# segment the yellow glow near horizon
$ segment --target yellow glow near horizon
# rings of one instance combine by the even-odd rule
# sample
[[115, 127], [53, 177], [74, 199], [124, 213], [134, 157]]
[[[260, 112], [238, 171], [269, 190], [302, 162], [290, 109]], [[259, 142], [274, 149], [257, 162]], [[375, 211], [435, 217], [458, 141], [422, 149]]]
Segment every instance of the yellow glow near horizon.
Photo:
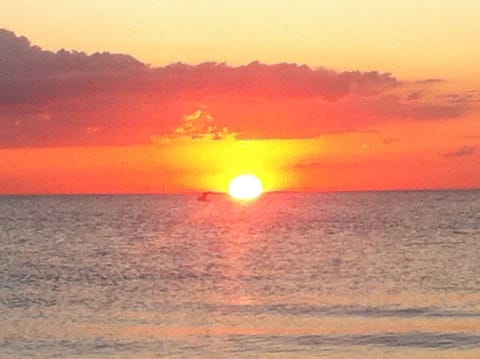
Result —
[[246, 174], [235, 177], [230, 183], [229, 188], [229, 194], [236, 199], [243, 200], [248, 200], [255, 199], [263, 193], [263, 187], [262, 183], [259, 178], [253, 175], [249, 174]]
[[316, 139], [238, 140], [228, 139], [217, 141], [201, 139], [178, 138], [170, 141], [166, 145], [159, 144], [150, 147], [158, 152], [152, 152], [152, 157], [161, 160], [164, 167], [175, 171], [175, 182], [192, 191], [205, 191], [228, 192], [228, 185], [232, 179], [240, 174], [253, 174], [261, 179], [264, 191], [273, 191], [289, 189], [296, 186], [293, 175], [289, 168], [301, 162], [306, 161], [314, 154], [324, 151], [323, 141]]

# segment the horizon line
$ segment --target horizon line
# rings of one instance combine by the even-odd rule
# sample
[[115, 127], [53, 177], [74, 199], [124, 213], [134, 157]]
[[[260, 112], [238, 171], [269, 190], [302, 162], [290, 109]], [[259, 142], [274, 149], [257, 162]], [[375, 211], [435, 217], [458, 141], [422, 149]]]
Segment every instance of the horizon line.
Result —
[[[170, 195], [175, 196], [190, 196], [206, 193], [214, 195], [228, 195], [228, 191], [215, 191], [207, 190], [203, 191], [199, 190], [197, 191], [161, 192], [89, 192], [81, 193], [82, 192], [63, 193], [0, 193], [0, 197], [32, 197], [77, 196], [166, 196]], [[341, 193], [380, 193], [403, 192], [446, 192], [469, 191], [480, 191], [480, 187], [465, 188], [423, 188], [401, 189], [376, 189], [354, 190], [295, 190], [281, 190], [265, 191], [261, 196], [272, 194], [318, 194]]]

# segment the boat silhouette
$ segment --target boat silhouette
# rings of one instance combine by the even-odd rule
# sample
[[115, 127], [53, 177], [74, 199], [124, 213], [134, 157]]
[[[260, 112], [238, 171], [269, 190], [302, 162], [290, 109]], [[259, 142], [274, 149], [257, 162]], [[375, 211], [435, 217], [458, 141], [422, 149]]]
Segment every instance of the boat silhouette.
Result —
[[204, 192], [197, 197], [198, 202], [199, 201], [201, 201], [205, 202], [210, 200], [210, 195], [214, 192], [208, 191], [206, 192]]

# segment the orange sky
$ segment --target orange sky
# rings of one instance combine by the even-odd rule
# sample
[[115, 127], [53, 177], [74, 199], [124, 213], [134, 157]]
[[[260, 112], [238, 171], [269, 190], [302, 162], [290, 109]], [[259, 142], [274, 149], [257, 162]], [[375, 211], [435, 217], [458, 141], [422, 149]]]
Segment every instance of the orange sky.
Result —
[[473, 45], [480, 30], [480, 4], [476, 1], [379, 1], [374, 3], [343, 1], [265, 1], [260, 4], [252, 1], [139, 1], [135, 2], [87, 1], [66, 4], [60, 0], [33, 1], [5, 1], [0, 18], [0, 82], [0, 193], [109, 193], [225, 191], [232, 176], [250, 172], [262, 178], [266, 190], [357, 190], [463, 188], [480, 188], [480, 86], [480, 47]]

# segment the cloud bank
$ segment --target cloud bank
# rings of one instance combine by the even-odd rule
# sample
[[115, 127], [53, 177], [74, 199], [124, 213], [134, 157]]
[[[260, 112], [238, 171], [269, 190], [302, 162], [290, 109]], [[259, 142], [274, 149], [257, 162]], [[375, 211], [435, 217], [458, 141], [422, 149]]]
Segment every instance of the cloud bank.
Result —
[[[388, 73], [351, 71], [343, 72], [286, 63], [268, 65], [256, 62], [236, 67], [214, 62], [191, 65], [177, 63], [162, 67], [151, 67], [130, 56], [105, 52], [88, 55], [81, 52], [61, 50], [56, 52], [43, 50], [9, 31], [0, 29], [0, 147], [30, 147], [139, 144], [152, 142], [152, 138], [182, 134], [194, 138], [202, 137], [204, 133], [211, 133], [214, 139], [220, 139], [231, 131], [241, 138], [307, 138], [329, 133], [358, 130], [383, 121], [452, 119], [463, 115], [469, 106], [468, 98], [458, 94], [447, 96], [424, 96], [421, 88], [441, 83], [442, 79], [429, 79], [407, 84]], [[207, 124], [185, 123], [186, 116], [201, 110]]]

